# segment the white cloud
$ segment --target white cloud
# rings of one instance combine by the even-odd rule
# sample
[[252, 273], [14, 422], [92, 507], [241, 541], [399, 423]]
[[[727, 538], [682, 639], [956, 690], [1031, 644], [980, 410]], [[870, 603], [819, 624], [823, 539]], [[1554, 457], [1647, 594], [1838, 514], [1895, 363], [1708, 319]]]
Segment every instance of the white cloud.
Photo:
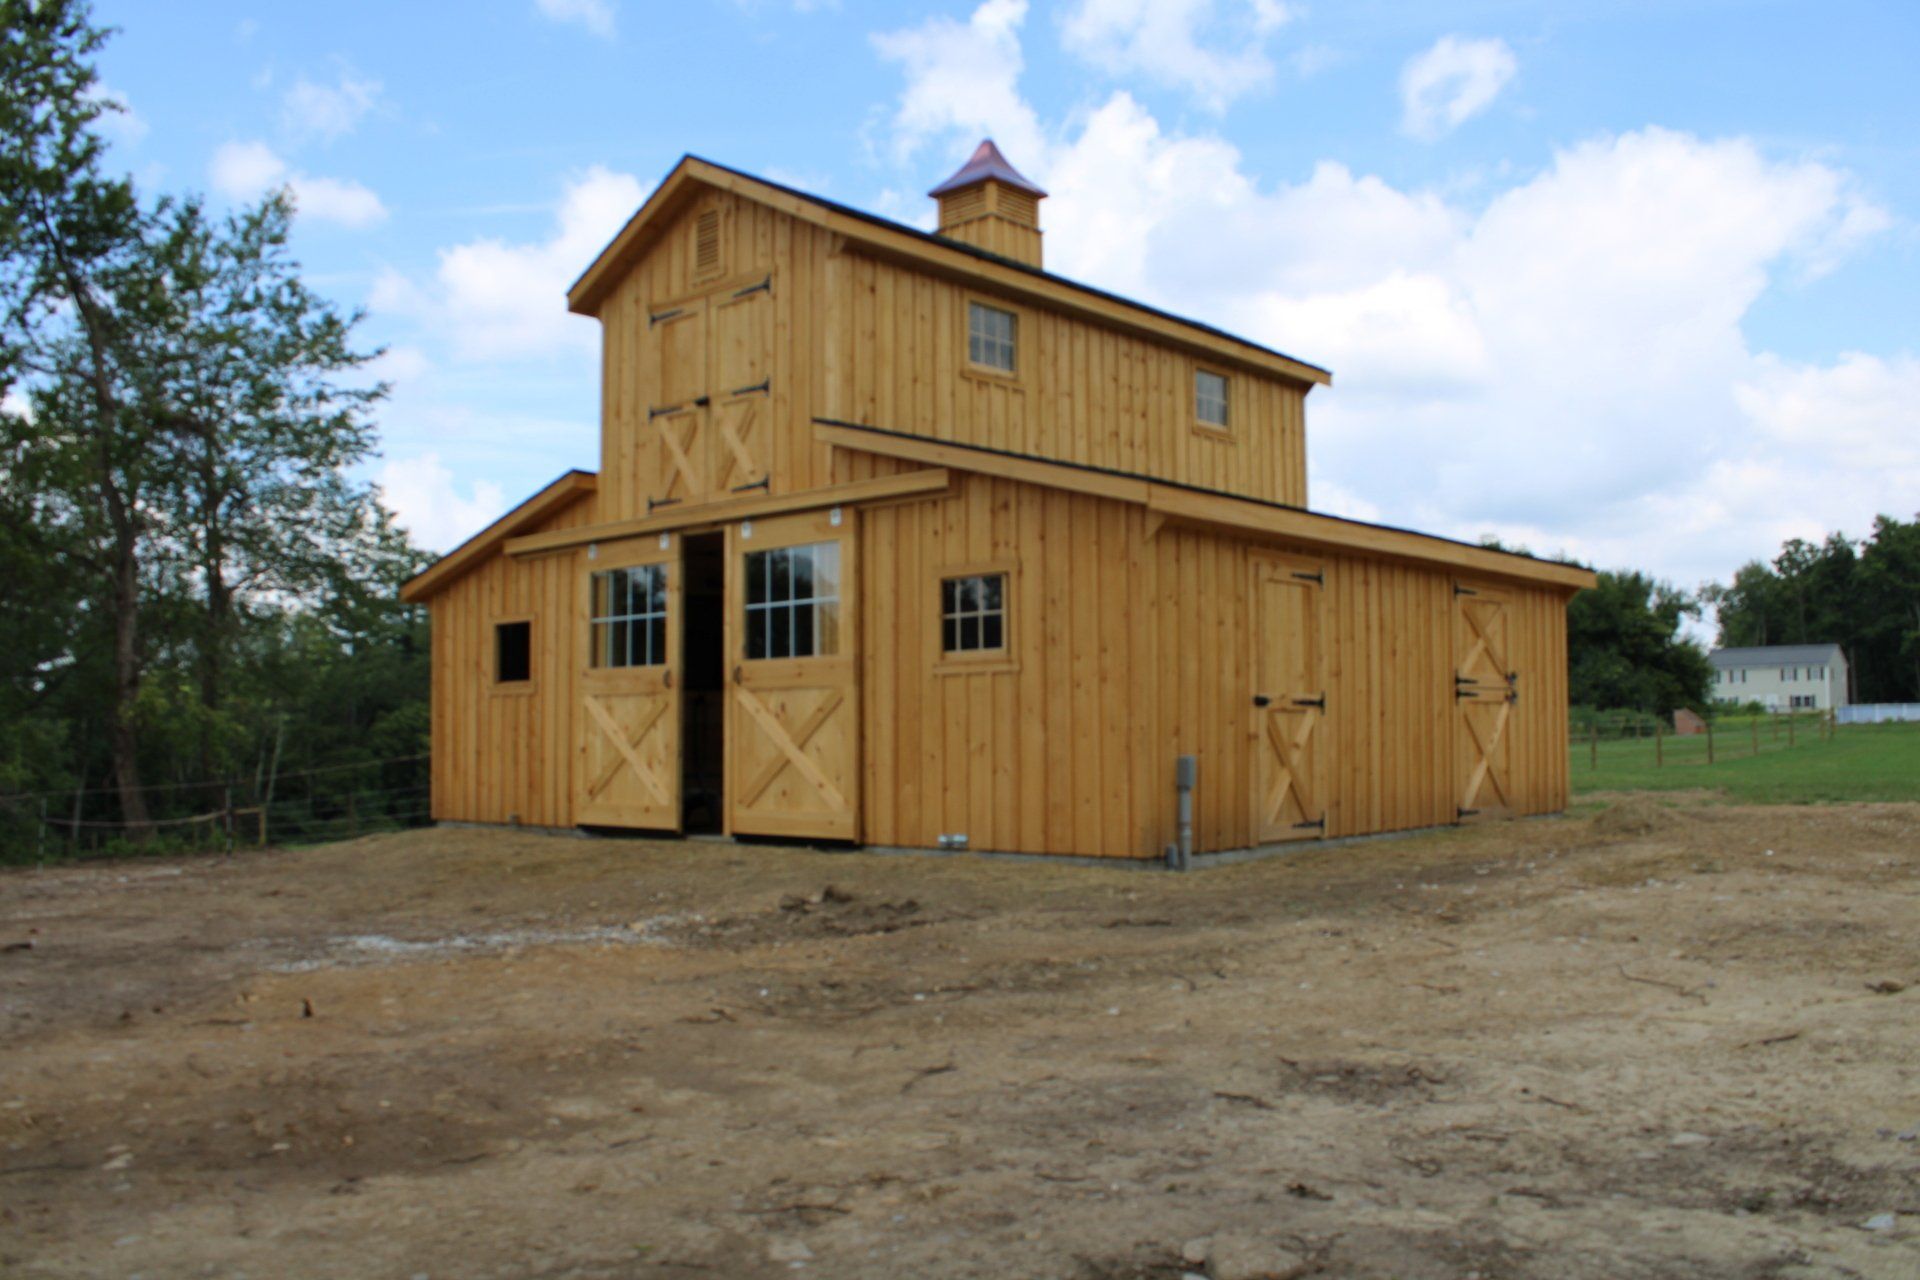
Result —
[[428, 451], [403, 459], [386, 459], [374, 479], [400, 526], [409, 532], [417, 544], [435, 551], [447, 551], [495, 519], [507, 509], [506, 495], [498, 484], [480, 479], [462, 489], [437, 452]]
[[1288, 6], [1275, 0], [1229, 0], [1224, 5], [1214, 0], [1080, 0], [1063, 22], [1063, 40], [1069, 50], [1116, 75], [1141, 74], [1154, 81], [1187, 92], [1208, 110], [1221, 111], [1234, 99], [1271, 83], [1275, 69], [1265, 50], [1265, 39], [1293, 16]]
[[292, 169], [281, 157], [263, 142], [228, 142], [217, 149], [209, 165], [209, 182], [217, 193], [236, 201], [253, 201], [280, 185], [289, 188], [299, 214], [351, 228], [362, 228], [383, 221], [388, 212], [376, 193], [358, 182], [306, 174]]
[[374, 310], [401, 313], [426, 321], [464, 357], [487, 359], [537, 359], [563, 351], [592, 352], [599, 337], [596, 327], [565, 312], [565, 290], [607, 244], [641, 204], [646, 190], [634, 176], [595, 167], [568, 185], [556, 207], [554, 231], [544, 240], [514, 244], [487, 237], [441, 250], [434, 279], [423, 284], [391, 271], [378, 279], [370, 305]]
[[1517, 72], [1517, 60], [1504, 39], [1467, 39], [1449, 34], [1406, 63], [1399, 82], [1403, 109], [1402, 130], [1412, 136], [1430, 141], [1446, 134], [1487, 108]]
[[343, 70], [335, 84], [319, 84], [301, 76], [283, 97], [282, 117], [285, 128], [295, 137], [332, 141], [352, 132], [377, 103], [383, 87], [377, 81], [357, 79]]
[[1018, 33], [1027, 16], [1027, 0], [985, 0], [963, 24], [941, 15], [912, 28], [872, 36], [873, 45], [884, 60], [901, 64], [907, 82], [892, 120], [896, 158], [904, 160], [927, 141], [957, 133], [968, 137], [968, 147], [982, 136], [994, 136], [1010, 158], [1039, 156], [1045, 145], [1036, 115], [1018, 93], [1017, 82], [1023, 63]]
[[1019, 13], [987, 5], [966, 25], [929, 23], [880, 47], [909, 76], [891, 121], [905, 158], [925, 144], [970, 144], [982, 126], [934, 35], [956, 33], [991, 51], [997, 117], [1025, 122], [1027, 144], [1008, 156], [1053, 193], [1044, 210], [1049, 268], [1239, 332], [1335, 370], [1338, 386], [1314, 393], [1308, 412], [1314, 507], [1470, 539], [1489, 533], [1548, 552], [1562, 550], [1695, 583], [1772, 552], [1782, 537], [1865, 529], [1876, 510], [1910, 510], [1920, 489], [1920, 362], [1905, 356], [1854, 354], [1831, 364], [1794, 363], [1752, 349], [1741, 326], [1762, 294], [1836, 265], [1891, 222], [1840, 170], [1819, 161], [1773, 157], [1747, 139], [1711, 139], [1655, 128], [1589, 139], [1555, 153], [1540, 171], [1462, 196], [1398, 186], [1326, 160], [1297, 182], [1263, 182], [1218, 134], [1172, 132], [1124, 91], [1054, 127], [1039, 119], [1019, 93]]
[[556, 22], [578, 24], [600, 39], [611, 39], [615, 33], [615, 12], [611, 0], [534, 0], [539, 13]]

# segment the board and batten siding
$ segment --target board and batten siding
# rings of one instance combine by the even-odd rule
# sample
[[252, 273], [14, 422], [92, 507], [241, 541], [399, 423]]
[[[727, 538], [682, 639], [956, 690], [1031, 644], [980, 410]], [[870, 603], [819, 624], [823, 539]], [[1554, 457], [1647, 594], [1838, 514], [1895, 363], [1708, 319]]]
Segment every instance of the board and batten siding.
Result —
[[[495, 554], [451, 583], [432, 599], [431, 762], [432, 817], [436, 820], [551, 826], [574, 825], [574, 772], [578, 743], [578, 683], [586, 644], [578, 625], [584, 561], [574, 552], [519, 558]], [[531, 680], [524, 686], [495, 683], [495, 624], [522, 619], [531, 620]], [[593, 523], [596, 500], [586, 496], [528, 532], [581, 527]]]
[[[1169, 481], [1239, 496], [1303, 507], [1307, 501], [1304, 431], [1305, 386], [1162, 344], [863, 254], [842, 251], [827, 264], [829, 299], [822, 415], [829, 419]], [[967, 362], [968, 303], [975, 300], [1013, 312], [1018, 322], [1018, 370], [1010, 376], [979, 370]], [[1230, 383], [1230, 428], [1221, 432], [1196, 424], [1193, 392], [1196, 367], [1223, 374]]]
[[[1252, 844], [1255, 749], [1251, 712], [1251, 556], [1267, 546], [1323, 565], [1327, 708], [1319, 746], [1329, 837], [1449, 824], [1458, 816], [1453, 610], [1456, 584], [1481, 581], [1390, 559], [1320, 553], [1151, 522], [1136, 505], [971, 474], [946, 499], [899, 504], [863, 513], [860, 534], [868, 588], [863, 601], [864, 839], [872, 845], [932, 848], [942, 834], [965, 834], [974, 850], [1154, 858], [1174, 838], [1173, 767], [1183, 753], [1199, 758], [1194, 846], [1205, 853]], [[1509, 660], [1522, 677], [1510, 727], [1510, 786], [1518, 813], [1554, 812], [1567, 804], [1564, 592], [1509, 583]], [[1011, 652], [1000, 662], [944, 662], [938, 650], [937, 585], [943, 574], [980, 569], [1008, 572]]]
[[[816, 416], [1134, 474], [1293, 506], [1306, 506], [1304, 385], [1166, 345], [851, 251], [835, 235], [754, 201], [715, 191], [683, 212], [610, 292], [598, 312], [603, 327], [601, 500], [608, 519], [640, 513], [672, 492], [672, 464], [650, 412], [694, 385], [714, 396], [726, 392], [717, 366], [694, 376], [684, 389], [662, 386], [659, 317], [690, 303], [714, 305], [761, 281], [770, 281], [763, 368], [772, 385], [759, 430], [770, 494], [805, 491], [829, 483], [829, 453], [810, 433]], [[1019, 316], [1021, 370], [1012, 379], [981, 372], [967, 365], [966, 305], [971, 298], [1007, 308]], [[1230, 429], [1208, 430], [1194, 421], [1193, 386], [1196, 367], [1230, 378]], [[718, 218], [719, 265], [707, 279], [700, 275], [696, 231], [707, 214]]]

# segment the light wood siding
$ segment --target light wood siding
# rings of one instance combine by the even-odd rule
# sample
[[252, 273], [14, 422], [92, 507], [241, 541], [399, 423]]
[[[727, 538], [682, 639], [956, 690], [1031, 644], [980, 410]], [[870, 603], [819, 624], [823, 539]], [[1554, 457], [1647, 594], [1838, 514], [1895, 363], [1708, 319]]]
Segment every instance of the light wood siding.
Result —
[[[863, 516], [862, 541], [869, 586], [863, 605], [867, 841], [883, 845], [931, 848], [942, 834], [965, 833], [973, 849], [1154, 858], [1174, 836], [1172, 777], [1176, 756], [1198, 756], [1195, 847], [1208, 852], [1250, 845], [1254, 782], [1249, 541], [1167, 526], [1148, 538], [1148, 516], [1134, 505], [970, 475], [949, 499], [883, 508]], [[1453, 823], [1456, 817], [1451, 575], [1393, 561], [1312, 553], [1324, 567], [1327, 700], [1322, 767], [1331, 837]], [[1512, 725], [1513, 791], [1521, 813], [1555, 812], [1566, 805], [1564, 596], [1512, 586], [1512, 660], [1523, 676]], [[940, 670], [935, 593], [941, 569], [1010, 562], [1011, 663], [975, 674]]]
[[[823, 417], [1145, 476], [1241, 496], [1306, 506], [1303, 387], [1024, 304], [1019, 304], [900, 265], [846, 252], [832, 258], [827, 271], [833, 309], [827, 324], [828, 361], [822, 393]], [[968, 369], [966, 304], [972, 299], [1003, 307], [1019, 315], [1019, 372], [1011, 379]], [[1193, 383], [1196, 363], [1231, 376], [1234, 423], [1227, 433], [1195, 429]]]
[[[519, 559], [496, 554], [443, 589], [432, 601], [431, 769], [432, 816], [437, 820], [572, 826], [578, 680], [583, 646], [579, 641], [577, 592], [582, 589], [579, 558], [572, 552]], [[532, 679], [528, 687], [499, 686], [494, 683], [494, 624], [509, 619], [531, 619]], [[543, 530], [592, 524], [596, 502], [587, 497], [540, 525]]]
[[[674, 474], [659, 445], [659, 425], [647, 415], [671, 393], [689, 389], [711, 396], [716, 415], [738, 369], [748, 368], [771, 383], [757, 423], [755, 461], [768, 474], [771, 493], [786, 493], [827, 484], [827, 450], [812, 440], [811, 419], [817, 411], [816, 374], [826, 363], [820, 314], [828, 234], [760, 204], [718, 192], [683, 214], [612, 292], [603, 306], [601, 508], [605, 521], [646, 513], [649, 499], [689, 496], [674, 490]], [[770, 279], [770, 316], [755, 319], [751, 331], [769, 346], [758, 360], [737, 350], [739, 334], [726, 332], [713, 314], [702, 319], [702, 351], [713, 364], [675, 378], [675, 387], [662, 386], [657, 335], [648, 319], [688, 303], [727, 303], [740, 291]], [[695, 279], [697, 218], [710, 207], [721, 209], [721, 266], [715, 279]], [[708, 340], [719, 349], [707, 354]]]

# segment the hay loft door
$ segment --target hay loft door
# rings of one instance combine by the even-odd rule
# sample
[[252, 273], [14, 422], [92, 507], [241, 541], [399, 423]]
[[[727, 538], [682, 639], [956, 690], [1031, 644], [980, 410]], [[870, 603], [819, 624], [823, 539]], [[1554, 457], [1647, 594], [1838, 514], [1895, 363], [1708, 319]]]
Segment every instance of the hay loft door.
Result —
[[1254, 753], [1252, 839], [1257, 845], [1326, 835], [1326, 809], [1323, 765], [1327, 688], [1323, 634], [1324, 567], [1320, 561], [1300, 557], [1255, 553], [1252, 558], [1251, 744]]
[[1509, 661], [1509, 612], [1507, 595], [1497, 588], [1458, 581], [1454, 587], [1453, 647], [1454, 659], [1454, 740], [1456, 820], [1463, 822], [1511, 814], [1511, 725], [1513, 707], [1519, 696], [1519, 675]]
[[713, 422], [709, 442], [708, 467], [715, 496], [723, 496], [767, 488], [769, 481], [768, 465], [772, 431], [771, 329], [772, 279], [715, 294], [710, 301]]
[[859, 839], [859, 713], [856, 676], [858, 596], [852, 508], [740, 523], [730, 529], [727, 593], [728, 697], [726, 800], [731, 833], [851, 840]]
[[601, 554], [582, 562], [588, 573], [587, 607], [578, 625], [583, 640], [577, 824], [678, 832], [681, 825], [682, 651], [680, 620], [683, 585], [679, 536], [673, 535], [666, 546]]
[[648, 497], [649, 513], [656, 506], [703, 497], [711, 490], [708, 457], [710, 402], [708, 394], [708, 311], [704, 300], [694, 299], [649, 312], [646, 340], [652, 397], [647, 407], [647, 448], [655, 454], [651, 471], [655, 479]]
[[648, 312], [646, 362], [652, 398], [647, 407], [648, 448], [652, 450], [649, 512], [662, 505], [739, 495], [768, 487], [772, 429], [772, 276], [757, 281], [738, 283]]

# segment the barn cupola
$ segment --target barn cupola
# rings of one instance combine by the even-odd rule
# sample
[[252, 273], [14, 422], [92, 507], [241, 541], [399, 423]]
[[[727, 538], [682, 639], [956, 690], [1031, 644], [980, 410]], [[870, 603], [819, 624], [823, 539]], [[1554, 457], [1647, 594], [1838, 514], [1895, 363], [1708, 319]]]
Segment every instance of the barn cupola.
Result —
[[1013, 168], [990, 138], [982, 142], [965, 165], [929, 193], [939, 204], [938, 234], [1038, 268], [1042, 265], [1042, 244], [1037, 205], [1048, 194]]

